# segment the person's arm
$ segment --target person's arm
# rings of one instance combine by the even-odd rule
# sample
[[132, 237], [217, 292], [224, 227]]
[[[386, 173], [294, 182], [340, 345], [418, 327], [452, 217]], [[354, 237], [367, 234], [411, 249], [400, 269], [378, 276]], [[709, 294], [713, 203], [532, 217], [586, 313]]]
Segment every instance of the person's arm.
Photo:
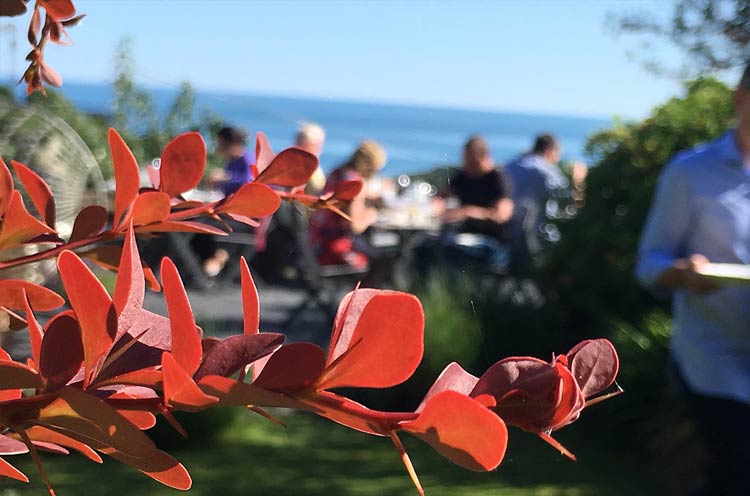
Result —
[[691, 213], [691, 194], [683, 170], [675, 164], [667, 166], [660, 179], [643, 233], [641, 238], [636, 269], [636, 276], [641, 284], [652, 289], [671, 290], [682, 288], [701, 295], [719, 288], [715, 283], [699, 273], [700, 268], [709, 262], [702, 254], [684, 254], [684, 246], [692, 224]]
[[348, 214], [351, 219], [351, 229], [355, 234], [359, 234], [363, 232], [375, 222], [377, 217], [377, 210], [367, 204], [367, 200], [365, 195], [360, 193], [350, 204], [344, 211]]
[[459, 222], [468, 219], [487, 220], [501, 224], [505, 223], [511, 218], [513, 210], [513, 201], [509, 198], [501, 198], [493, 205], [489, 207], [483, 207], [471, 205], [462, 206], [445, 212], [444, 219], [447, 222]]

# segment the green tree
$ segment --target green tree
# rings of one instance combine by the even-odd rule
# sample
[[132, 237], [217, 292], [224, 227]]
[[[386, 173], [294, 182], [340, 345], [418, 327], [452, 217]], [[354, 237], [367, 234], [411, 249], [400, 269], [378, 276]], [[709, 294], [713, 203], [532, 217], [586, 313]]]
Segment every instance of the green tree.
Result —
[[639, 55], [647, 69], [661, 75], [668, 75], [684, 78], [730, 69], [743, 65], [750, 56], [750, 0], [676, 0], [670, 19], [660, 20], [651, 12], [641, 12], [613, 15], [610, 21], [611, 27], [616, 34], [640, 35], [649, 40], [660, 40], [668, 42], [684, 52], [685, 58], [680, 66], [671, 66], [658, 58], [651, 55], [655, 51], [648, 49], [641, 50]]

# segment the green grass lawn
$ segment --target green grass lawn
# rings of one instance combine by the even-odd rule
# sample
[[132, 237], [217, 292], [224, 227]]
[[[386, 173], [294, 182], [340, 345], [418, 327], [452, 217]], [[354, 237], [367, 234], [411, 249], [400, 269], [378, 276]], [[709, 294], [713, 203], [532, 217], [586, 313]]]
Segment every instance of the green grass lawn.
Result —
[[[175, 442], [163, 438], [157, 443], [183, 462], [193, 477], [192, 495], [299, 495], [303, 496], [342, 495], [416, 495], [411, 482], [389, 440], [358, 433], [308, 414], [282, 414], [286, 429], [249, 413], [236, 415], [223, 432], [212, 439], [203, 439], [198, 425], [185, 425], [196, 436], [188, 442]], [[466, 495], [478, 496], [529, 495], [634, 495], [661, 494], [647, 475], [618, 454], [615, 446], [608, 450], [595, 447], [605, 445], [607, 432], [591, 428], [586, 432], [585, 418], [557, 436], [580, 458], [578, 462], [569, 461], [533, 435], [511, 428], [508, 452], [499, 469], [491, 473], [475, 473], [456, 467], [416, 439], [403, 438], [428, 496]], [[129, 467], [108, 459], [101, 467], [75, 454], [68, 456], [42, 455], [58, 496], [139, 495], [177, 495], [177, 491], [162, 486]], [[33, 480], [29, 485], [6, 480], [0, 482], [0, 496], [47, 494], [28, 456], [8, 457]]]

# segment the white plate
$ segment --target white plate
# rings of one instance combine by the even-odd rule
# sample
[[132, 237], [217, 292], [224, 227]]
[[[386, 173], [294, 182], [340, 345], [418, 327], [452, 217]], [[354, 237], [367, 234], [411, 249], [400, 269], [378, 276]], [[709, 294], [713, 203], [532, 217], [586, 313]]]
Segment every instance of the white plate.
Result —
[[720, 283], [750, 284], [750, 265], [722, 263], [708, 263], [699, 272], [699, 273]]

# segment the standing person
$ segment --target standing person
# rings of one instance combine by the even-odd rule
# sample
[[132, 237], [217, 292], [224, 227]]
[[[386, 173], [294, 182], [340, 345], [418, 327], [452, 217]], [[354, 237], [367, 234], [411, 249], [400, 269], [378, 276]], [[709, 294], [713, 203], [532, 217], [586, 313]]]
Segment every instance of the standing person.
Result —
[[515, 207], [512, 233], [514, 249], [518, 255], [518, 263], [527, 264], [533, 255], [541, 250], [539, 236], [545, 219], [547, 202], [558, 192], [569, 189], [569, 181], [557, 166], [561, 156], [560, 144], [552, 134], [541, 134], [536, 137], [531, 151], [520, 156], [504, 168], [513, 186], [513, 199]]
[[[320, 159], [324, 145], [326, 134], [322, 127], [313, 123], [302, 123], [299, 128], [295, 140], [295, 146], [311, 153]], [[326, 179], [325, 175], [320, 165], [318, 167], [313, 174], [308, 183], [305, 189], [306, 193], [314, 195], [320, 194], [325, 186]]]
[[[362, 246], [355, 246], [355, 237], [363, 232], [376, 221], [377, 209], [372, 205], [373, 200], [365, 187], [360, 193], [344, 210], [351, 220], [347, 220], [335, 213], [328, 210], [316, 211], [311, 220], [311, 235], [313, 243], [316, 247], [320, 264], [324, 265], [347, 264], [360, 270], [368, 266], [369, 258]], [[361, 143], [349, 159], [330, 174], [324, 189], [324, 193], [334, 190], [341, 182], [358, 179], [365, 181], [372, 178], [385, 164], [387, 159], [385, 151], [378, 143], [372, 140], [368, 140]]]
[[638, 280], [648, 288], [673, 291], [673, 317], [671, 343], [671, 365], [701, 434], [705, 440], [711, 456], [705, 487], [696, 494], [715, 495], [739, 495], [748, 493], [748, 471], [750, 464], [750, 289], [746, 286], [720, 286], [700, 273], [708, 262], [750, 264], [750, 65], [748, 65], [734, 94], [734, 101], [738, 116], [738, 126], [709, 143], [680, 153], [670, 161], [662, 172], [639, 247], [637, 273]]

